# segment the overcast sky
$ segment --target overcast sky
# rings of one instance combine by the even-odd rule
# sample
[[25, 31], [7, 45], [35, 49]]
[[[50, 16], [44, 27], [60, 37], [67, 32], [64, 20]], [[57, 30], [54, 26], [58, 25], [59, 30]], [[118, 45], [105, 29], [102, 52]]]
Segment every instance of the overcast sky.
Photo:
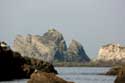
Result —
[[21, 35], [32, 33], [30, 34], [35, 34], [42, 35], [50, 28], [55, 28], [61, 32], [62, 34], [63, 32], [64, 37], [68, 44], [70, 44], [69, 43], [71, 39], [75, 39], [79, 41], [83, 46], [88, 56], [92, 58], [96, 56], [100, 47], [103, 45], [110, 43], [119, 43], [123, 45], [125, 45], [125, 0], [0, 0], [0, 40], [2, 40], [6, 41], [10, 44], [12, 45], [14, 39], [17, 34], [23, 34]]

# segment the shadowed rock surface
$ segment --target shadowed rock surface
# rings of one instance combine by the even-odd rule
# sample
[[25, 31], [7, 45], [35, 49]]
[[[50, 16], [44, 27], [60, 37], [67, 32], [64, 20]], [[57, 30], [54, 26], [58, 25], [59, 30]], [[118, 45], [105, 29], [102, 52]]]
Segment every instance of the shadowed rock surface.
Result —
[[63, 36], [61, 33], [54, 29], [50, 29], [49, 31], [44, 34], [42, 35], [44, 36], [36, 35], [30, 35], [30, 34], [26, 36], [18, 35], [14, 41], [14, 45], [13, 46], [14, 50], [20, 53], [21, 53], [22, 56], [30, 57], [33, 58], [46, 61], [51, 63], [54, 62], [58, 62], [71, 61], [76, 62], [74, 61], [81, 62], [86, 62], [90, 61], [89, 57], [86, 54], [84, 50], [82, 45], [75, 40], [72, 41], [68, 49], [67, 50], [67, 46]]
[[121, 66], [123, 67], [119, 70], [119, 72], [115, 81], [115, 83], [125, 83], [125, 66]]
[[[53, 73], [57, 74], [58, 73], [55, 69], [53, 65], [47, 62], [40, 60], [32, 58], [24, 57], [25, 62], [24, 66], [29, 66], [29, 69], [41, 71], [42, 72]], [[28, 67], [23, 67], [26, 69]]]
[[54, 59], [57, 60], [61, 61], [64, 60], [64, 56], [63, 56], [65, 51], [67, 50], [67, 47], [64, 39], [61, 33], [54, 29], [50, 29], [52, 30], [47, 30], [49, 31], [44, 34], [42, 35], [44, 36], [36, 35], [29, 35], [25, 36], [19, 35], [17, 36], [14, 42], [14, 46], [13, 44], [14, 50], [15, 50], [22, 54], [22, 56], [25, 56], [38, 59], [46, 61], [51, 63]]
[[118, 74], [122, 67], [121, 66], [117, 66], [112, 68], [107, 72], [106, 73], [105, 75], [118, 75]]
[[125, 65], [121, 66], [114, 67], [107, 72], [106, 75], [116, 75], [117, 76], [114, 82], [115, 83], [125, 83]]
[[25, 58], [23, 57], [17, 52], [12, 51], [10, 47], [4, 42], [0, 42], [0, 81], [8, 80], [17, 79], [25, 78], [29, 78], [30, 76], [34, 71], [35, 70], [43, 71], [44, 72], [48, 72], [56, 73], [58, 72], [54, 69], [53, 65], [46, 62], [40, 61], [41, 60], [32, 59], [25, 57]]
[[66, 81], [52, 73], [38, 72], [34, 72], [31, 76], [30, 81], [29, 79], [28, 83], [72, 83], [74, 82], [70, 82]]
[[67, 54], [68, 54], [68, 61], [70, 61], [74, 62], [72, 61], [77, 62], [89, 62], [90, 60], [86, 53], [85, 52], [83, 47], [78, 41], [74, 40], [72, 40], [69, 46]]

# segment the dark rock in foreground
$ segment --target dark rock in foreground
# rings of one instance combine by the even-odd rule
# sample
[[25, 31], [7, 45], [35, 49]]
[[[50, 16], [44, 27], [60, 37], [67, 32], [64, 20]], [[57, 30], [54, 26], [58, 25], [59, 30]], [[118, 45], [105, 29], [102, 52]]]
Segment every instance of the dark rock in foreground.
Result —
[[53, 73], [39, 72], [34, 72], [31, 76], [30, 81], [29, 79], [28, 83], [72, 83], [74, 82], [69, 82], [62, 79], [63, 78], [58, 77], [54, 74]]
[[34, 59], [27, 58], [25, 57], [26, 58], [23, 57], [17, 52], [12, 51], [9, 46], [6, 46], [8, 45], [4, 42], [0, 42], [0, 81], [8, 80], [17, 79], [25, 78], [29, 78], [30, 76], [34, 71], [34, 70], [38, 70], [46, 72], [58, 73], [57, 72], [54, 68], [53, 65], [49, 64], [49, 63]]
[[125, 66], [117, 66], [119, 67], [114, 67], [107, 72], [106, 75], [116, 75], [117, 77], [114, 82], [115, 83], [125, 83]]
[[119, 72], [116, 79], [114, 83], [125, 83], [125, 66], [123, 66], [119, 71]]
[[21, 57], [19, 53], [14, 52], [3, 42], [1, 42], [0, 45], [0, 80], [10, 80], [14, 78], [18, 79], [24, 77], [25, 77], [26, 73], [27, 72], [23, 71], [23, 65], [25, 61], [24, 62], [24, 58]]
[[[25, 57], [24, 58], [26, 64], [23, 65], [27, 66], [26, 65], [28, 66], [29, 69], [43, 71], [41, 72], [53, 73], [57, 74], [57, 71], [55, 70], [53, 65], [49, 63], [44, 61], [31, 58]], [[27, 67], [23, 67], [26, 68], [27, 68]]]
[[32, 35], [30, 34], [26, 36], [18, 35], [16, 37], [14, 41], [14, 45], [13, 46], [14, 50], [20, 53], [21, 53], [22, 56], [24, 56], [37, 59], [46, 61], [52, 63], [53, 61], [53, 59], [61, 61], [64, 60], [64, 51], [68, 50], [67, 49], [67, 47], [64, 39], [62, 34], [56, 30], [54, 29], [50, 30], [47, 31], [49, 32], [44, 33], [43, 36], [39, 35]]
[[108, 44], [103, 46], [99, 49], [98, 55], [96, 59], [97, 65], [102, 66], [110, 66], [121, 65], [125, 64], [125, 46], [123, 46], [119, 44], [110, 43], [112, 44]]
[[121, 66], [117, 66], [112, 68], [104, 75], [118, 75], [118, 74], [122, 67]]

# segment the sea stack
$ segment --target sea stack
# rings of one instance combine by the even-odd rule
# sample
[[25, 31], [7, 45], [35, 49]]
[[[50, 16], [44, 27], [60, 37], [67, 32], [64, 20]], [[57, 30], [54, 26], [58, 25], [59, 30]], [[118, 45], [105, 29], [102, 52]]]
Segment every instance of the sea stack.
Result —
[[69, 62], [89, 62], [90, 60], [88, 56], [86, 55], [85, 50], [84, 50], [82, 45], [77, 41], [76, 40], [72, 40], [72, 41], [69, 46], [69, 48], [67, 48], [67, 45], [62, 34], [63, 33], [61, 33], [55, 29], [49, 29], [48, 32], [44, 33], [41, 37], [41, 35], [35, 35], [29, 34], [25, 36], [21, 35], [17, 35], [14, 41], [13, 47], [15, 51], [19, 52], [23, 56], [24, 56], [28, 57], [42, 60], [46, 61], [50, 63], [57, 62], [57, 63], [60, 62], [68, 61]]
[[120, 45], [121, 44], [109, 44], [102, 46], [99, 51], [97, 59], [97, 61], [110, 62], [112, 64], [121, 63], [119, 64], [124, 63], [125, 63], [125, 47]]
[[69, 58], [68, 57], [69, 61], [82, 62], [89, 62], [90, 60], [86, 53], [85, 52], [83, 47], [78, 41], [74, 40], [72, 40], [69, 46], [68, 51], [67, 53]]

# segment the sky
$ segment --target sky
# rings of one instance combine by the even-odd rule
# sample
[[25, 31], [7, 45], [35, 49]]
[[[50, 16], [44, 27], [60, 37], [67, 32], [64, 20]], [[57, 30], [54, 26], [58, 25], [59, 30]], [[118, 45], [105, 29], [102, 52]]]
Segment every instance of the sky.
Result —
[[103, 45], [111, 43], [118, 43], [124, 46], [125, 44], [125, 0], [0, 0], [0, 41], [5, 41], [11, 45], [12, 46], [15, 38], [17, 34], [26, 35], [26, 34], [43, 35], [43, 33], [47, 32], [47, 30], [51, 28], [55, 28], [56, 29], [62, 33], [68, 45], [72, 39], [74, 39], [80, 42], [83, 46], [87, 54], [90, 58], [95, 58], [97, 55], [100, 47]]

